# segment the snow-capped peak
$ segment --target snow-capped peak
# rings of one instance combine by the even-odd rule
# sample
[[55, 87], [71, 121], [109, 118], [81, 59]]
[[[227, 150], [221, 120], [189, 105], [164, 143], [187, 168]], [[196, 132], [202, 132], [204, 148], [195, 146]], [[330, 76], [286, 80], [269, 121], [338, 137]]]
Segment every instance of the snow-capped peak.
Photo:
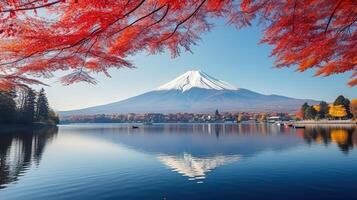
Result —
[[183, 92], [188, 90], [192, 88], [201, 88], [205, 89], [224, 90], [235, 90], [239, 89], [230, 84], [224, 81], [219, 80], [201, 71], [195, 70], [190, 70], [171, 81], [158, 87], [156, 90], [179, 90]]

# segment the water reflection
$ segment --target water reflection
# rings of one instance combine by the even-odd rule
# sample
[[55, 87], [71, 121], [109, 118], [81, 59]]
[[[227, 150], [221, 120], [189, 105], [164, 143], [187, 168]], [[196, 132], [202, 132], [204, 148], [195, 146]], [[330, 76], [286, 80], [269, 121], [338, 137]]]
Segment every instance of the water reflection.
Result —
[[122, 145], [133, 150], [153, 155], [166, 167], [174, 172], [186, 177], [190, 180], [201, 182], [207, 177], [208, 173], [224, 165], [230, 164], [244, 158], [244, 159], [258, 155], [260, 153], [268, 151], [284, 151], [307, 143], [311, 145], [321, 143], [328, 144], [336, 144], [343, 152], [347, 152], [357, 145], [357, 135], [355, 127], [351, 126], [346, 127], [314, 126], [310, 126], [305, 129], [294, 129], [294, 128], [262, 123], [256, 123], [252, 124], [157, 124], [153, 126], [140, 126], [139, 129], [132, 129], [130, 125], [78, 125], [62, 127], [62, 130], [69, 130], [76, 133], [95, 136], [96, 138], [99, 132], [101, 138]]
[[259, 124], [254, 124], [156, 124], [152, 126], [141, 126], [137, 129], [132, 129], [132, 125], [104, 124], [93, 124], [71, 125], [61, 127], [61, 132], [66, 132], [74, 134], [81, 134], [86, 137], [91, 136], [106, 140], [112, 143], [116, 143], [132, 150], [152, 155], [167, 168], [189, 179], [201, 183], [211, 173], [219, 167], [233, 163], [243, 158], [252, 157], [264, 151], [281, 151], [293, 148], [303, 144], [303, 140], [295, 135], [292, 129], [264, 123]]
[[296, 137], [292, 129], [279, 128], [278, 126], [266, 124], [244, 124], [242, 125], [232, 124], [159, 124], [152, 126], [142, 126], [138, 129], [132, 129], [130, 125], [98, 125], [77, 125], [61, 127], [61, 132], [69, 132], [73, 134], [81, 134], [87, 136], [92, 136], [125, 146], [131, 149], [145, 153], [157, 155], [181, 155], [185, 152], [190, 154], [195, 157], [212, 157], [218, 155], [238, 155], [251, 156], [267, 149], [279, 151], [300, 145], [304, 142], [300, 138]]
[[242, 157], [238, 155], [224, 156], [225, 155], [218, 156], [201, 158], [195, 157], [188, 153], [184, 153], [181, 155], [172, 156], [166, 155], [160, 155], [156, 158], [165, 165], [183, 176], [188, 177], [188, 180], [194, 180], [198, 183], [203, 183], [203, 179], [205, 179], [208, 172], [210, 172], [216, 168], [220, 166], [235, 162], [239, 160]]
[[6, 187], [6, 185], [12, 182], [17, 181], [19, 177], [23, 175], [27, 169], [33, 165], [39, 166], [41, 157], [45, 149], [46, 144], [52, 140], [58, 132], [58, 127], [53, 128], [45, 128], [34, 130], [9, 131], [1, 130], [0, 133], [0, 189]]
[[[326, 148], [335, 145], [343, 152], [348, 153], [357, 145], [357, 134], [356, 127], [308, 127], [304, 129], [294, 129], [290, 127], [281, 127], [269, 124], [156, 124], [152, 126], [141, 126], [137, 129], [132, 129], [132, 125], [118, 124], [84, 124], [80, 125], [69, 125], [60, 127], [61, 137], [63, 139], [72, 135], [76, 135], [78, 146], [84, 153], [88, 147], [84, 145], [84, 139], [89, 139], [93, 142], [105, 141], [129, 150], [128, 152], [139, 152], [143, 155], [148, 155], [161, 165], [165, 166], [168, 172], [172, 171], [181, 175], [190, 180], [201, 183], [220, 167], [236, 163], [260, 155], [265, 152], [277, 152], [286, 151], [293, 148], [306, 146], [306, 143], [311, 145], [324, 144]], [[16, 180], [32, 165], [39, 165], [45, 147], [57, 134], [57, 129], [46, 129], [42, 130], [0, 134], [0, 188]], [[110, 152], [104, 152], [109, 158], [118, 156]], [[81, 157], [76, 159], [81, 161]], [[108, 161], [108, 165], [113, 164]], [[73, 155], [64, 155], [70, 157]]]
[[101, 133], [107, 132], [118, 133], [125, 133], [136, 134], [134, 133], [153, 134], [163, 133], [168, 134], [191, 134], [216, 135], [218, 138], [222, 135], [232, 134], [237, 135], [250, 135], [254, 134], [265, 135], [291, 134], [291, 129], [288, 127], [282, 127], [274, 125], [263, 123], [230, 124], [215, 124], [204, 123], [200, 124], [156, 124], [152, 126], [144, 126], [139, 124], [139, 129], [133, 129], [131, 124], [77, 124], [60, 126], [62, 130], [66, 130], [82, 132]]
[[343, 152], [348, 153], [351, 149], [352, 151], [353, 147], [357, 146], [357, 130], [355, 127], [349, 126], [351, 127], [308, 127], [304, 130], [297, 130], [297, 135], [299, 135], [303, 137], [308, 144], [310, 144], [314, 142], [322, 144], [329, 145], [332, 143], [336, 144], [340, 149]]

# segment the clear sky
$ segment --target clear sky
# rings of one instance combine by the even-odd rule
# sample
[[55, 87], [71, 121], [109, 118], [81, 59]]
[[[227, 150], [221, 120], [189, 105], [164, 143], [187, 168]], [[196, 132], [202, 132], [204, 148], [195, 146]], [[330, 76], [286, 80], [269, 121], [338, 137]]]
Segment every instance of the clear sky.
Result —
[[228, 82], [238, 87], [248, 89], [265, 94], [275, 94], [298, 98], [306, 98], [319, 100], [332, 101], [341, 94], [349, 98], [357, 98], [357, 87], [351, 88], [346, 85], [351, 73], [326, 77], [313, 77], [313, 71], [302, 73], [295, 72], [294, 68], [277, 69], [273, 67], [274, 58], [269, 57], [271, 47], [264, 44], [258, 44], [262, 34], [260, 29], [256, 27], [247, 28], [240, 30], [220, 22], [217, 22], [214, 29], [210, 32], [204, 34], [198, 44], [192, 48], [193, 53], [183, 51], [180, 57], [172, 59], [168, 53], [152, 56], [148, 56], [144, 53], [129, 58], [137, 68], [133, 69], [116, 69], [110, 70], [112, 78], [108, 78], [103, 75], [95, 75], [98, 81], [97, 85], [82, 83], [67, 86], [63, 86], [53, 80], [46, 80], [52, 87], [45, 87], [51, 106], [57, 110], [66, 110], [82, 108], [109, 103], [125, 99], [149, 91], [189, 70], [201, 70], [214, 77]]

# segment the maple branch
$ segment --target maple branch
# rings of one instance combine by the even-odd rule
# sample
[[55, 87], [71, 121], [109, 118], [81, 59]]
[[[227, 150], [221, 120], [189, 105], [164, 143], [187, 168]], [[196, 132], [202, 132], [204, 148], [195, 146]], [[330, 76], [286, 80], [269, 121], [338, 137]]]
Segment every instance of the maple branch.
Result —
[[354, 18], [350, 24], [349, 22], [349, 24], [338, 31], [337, 35], [346, 30], [346, 29], [351, 27], [357, 20], [357, 13], [355, 18], [354, 16]]
[[[108, 27], [114, 24], [120, 20], [128, 16], [140, 7], [145, 1], [146, 0], [142, 0], [140, 3], [131, 10], [125, 14], [121, 17], [118, 18], [111, 23], [110, 23]], [[129, 3], [129, 0], [128, 1]]]
[[161, 22], [167, 15], [170, 8], [170, 5], [168, 5], [167, 4], [166, 9], [164, 13], [159, 20], [158, 20], [151, 24], [146, 27], [144, 28], [146, 29], [142, 29], [140, 33], [138, 34], [140, 34], [149, 28]]
[[[105, 30], [105, 29], [98, 28], [96, 29], [86, 36], [82, 38], [73, 44], [59, 48], [50, 49], [46, 51], [46, 54], [53, 51], [61, 51], [66, 50], [86, 42], [90, 38], [96, 35]], [[132, 9], [126, 13], [121, 17], [120, 17], [106, 27], [109, 27], [114, 24], [121, 19], [122, 19], [128, 16], [133, 12], [139, 8], [145, 1], [146, 0], [142, 0], [141, 2]], [[28, 55], [14, 61], [4, 63], [0, 63], [0, 66], [14, 64], [23, 60], [30, 58], [40, 52], [35, 52]], [[50, 5], [52, 5], [56, 3], [61, 2], [61, 0], [60, 0], [47, 4], [46, 5], [52, 4]], [[130, 1], [128, 0], [128, 4]]]
[[[140, 7], [145, 1], [146, 0], [142, 0], [140, 3], [128, 12], [126, 13], [122, 16], [118, 18], [111, 23], [105, 28], [97, 28], [94, 30], [89, 34], [81, 39], [75, 43], [67, 47], [64, 47], [64, 49], [72, 48], [73, 47], [78, 45], [84, 41], [85, 41], [94, 36], [95, 36], [100, 33], [107, 29], [107, 28], [111, 26], [121, 19], [122, 19], [128, 16]], [[129, 4], [129, 0], [127, 1]], [[57, 50], [59, 50], [58, 48]]]
[[78, 75], [80, 75], [82, 73], [84, 66], [86, 62], [86, 57], [87, 59], [88, 54], [96, 43], [98, 38], [97, 36], [95, 40], [87, 50], [84, 57], [82, 67], [81, 65], [80, 71]]
[[192, 13], [182, 21], [178, 23], [173, 31], [169, 36], [164, 39], [159, 41], [160, 42], [166, 41], [166, 40], [170, 38], [175, 34], [179, 27], [180, 26], [195, 15], [206, 1], [207, 0], [203, 0], [199, 5], [194, 11], [193, 13]]
[[[13, 12], [18, 11], [33, 10], [40, 8], [48, 7], [54, 5], [58, 3], [63, 2], [62, 0], [59, 0], [45, 4], [37, 6], [36, 6], [25, 8], [9, 9], [0, 11], [0, 13]], [[28, 3], [28, 5], [31, 4], [33, 3]]]
[[256, 6], [256, 8], [252, 10], [242, 11], [244, 10], [240, 11], [243, 13], [250, 14], [255, 13], [260, 9], [266, 5], [270, 0], [267, 0], [262, 3], [261, 4], [261, 5]]
[[94, 41], [91, 45], [86, 52], [85, 57], [86, 59], [88, 55], [88, 54], [96, 43], [97, 43], [98, 39], [98, 37], [96, 37]]
[[343, 1], [344, 0], [340, 0], [336, 6], [335, 7], [329, 18], [327, 25], [326, 25], [324, 33], [326, 33], [331, 22], [334, 15], [336, 11]]
[[17, 60], [4, 63], [0, 63], [0, 66], [14, 64], [21, 61], [31, 57], [38, 53], [39, 52], [35, 52], [33, 53], [32, 53], [28, 55], [18, 59]]
[[121, 29], [120, 29], [113, 33], [108, 36], [111, 37], [116, 34], [130, 27], [140, 21], [148, 17], [157, 12], [166, 6], [164, 5], [160, 7], [145, 15], [137, 19], [128, 25]]
[[157, 21], [147, 26], [146, 28], [148, 28], [155, 25], [156, 24], [160, 23], [166, 16], [167, 15], [170, 8], [170, 5], [165, 6], [167, 7], [164, 13], [161, 18]]
[[[96, 81], [91, 77], [90, 77], [86, 71], [84, 71], [86, 60], [86, 59], [92, 48], [96, 43], [98, 38], [98, 36], [97, 36], [94, 41], [87, 50], [84, 56], [83, 61], [81, 67], [74, 72], [68, 75], [68, 78], [70, 75], [70, 82], [83, 81], [88, 82], [86, 83], [96, 84]], [[82, 76], [83, 73], [84, 75], [84, 77], [80, 77]], [[64, 78], [62, 81], [65, 80]]]
[[40, 0], [33, 0], [35, 1], [30, 1], [26, 3], [20, 5], [17, 7], [22, 7], [33, 4], [39, 1], [42, 1]]

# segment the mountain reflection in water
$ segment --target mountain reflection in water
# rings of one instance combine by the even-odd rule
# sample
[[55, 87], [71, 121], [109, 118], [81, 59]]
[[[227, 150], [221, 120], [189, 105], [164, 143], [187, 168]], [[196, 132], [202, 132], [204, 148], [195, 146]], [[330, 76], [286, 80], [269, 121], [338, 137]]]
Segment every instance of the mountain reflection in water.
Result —
[[211, 171], [220, 166], [228, 164], [239, 160], [240, 156], [236, 155], [230, 156], [218, 156], [202, 158], [196, 158], [189, 154], [185, 153], [180, 156], [174, 156], [160, 155], [157, 157], [160, 162], [169, 167], [174, 171], [184, 176], [188, 177], [188, 180], [195, 180], [199, 183], [202, 183], [205, 178], [207, 173]]

